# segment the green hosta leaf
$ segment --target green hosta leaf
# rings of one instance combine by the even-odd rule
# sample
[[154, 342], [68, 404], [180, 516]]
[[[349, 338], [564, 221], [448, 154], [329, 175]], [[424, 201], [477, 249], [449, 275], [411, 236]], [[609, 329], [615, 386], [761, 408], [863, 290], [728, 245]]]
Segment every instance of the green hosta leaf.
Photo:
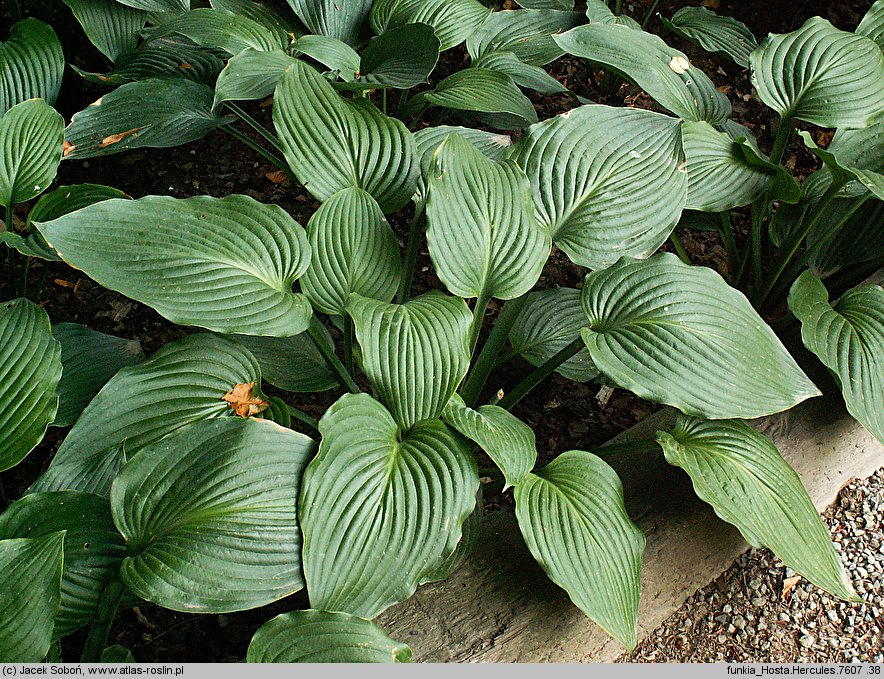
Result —
[[[884, 258], [884, 241], [881, 237], [881, 225], [884, 221], [884, 202], [872, 200], [864, 203], [835, 234], [814, 250], [809, 260], [810, 267], [818, 277], [826, 278], [840, 271], [853, 268], [860, 263]], [[812, 248], [816, 242], [833, 224], [837, 223], [854, 204], [854, 200], [838, 198], [834, 200], [824, 211], [817, 223], [807, 236], [807, 247]]]
[[247, 49], [231, 58], [219, 75], [215, 85], [214, 108], [224, 101], [234, 101], [263, 99], [272, 95], [280, 78], [287, 68], [296, 60], [281, 50], [271, 51], [259, 51]]
[[296, 56], [306, 55], [323, 65], [346, 81], [352, 81], [358, 78], [360, 70], [360, 55], [346, 43], [338, 39], [322, 35], [305, 35], [298, 39], [293, 46], [292, 53]]
[[[580, 303], [580, 291], [572, 288], [553, 288], [532, 293], [509, 334], [509, 341], [514, 352], [520, 354], [532, 365], [540, 366], [580, 336], [580, 331], [586, 324], [586, 318]], [[567, 378], [579, 382], [586, 382], [596, 377], [599, 373], [592, 362], [586, 349], [582, 349], [578, 354], [564, 362], [555, 370]]]
[[41, 98], [51, 105], [55, 103], [61, 84], [65, 64], [62, 48], [54, 31], [50, 26], [34, 18], [28, 18], [13, 25], [8, 38], [5, 42], [0, 41], [0, 116], [15, 105], [33, 98]]
[[289, 5], [312, 33], [337, 38], [352, 46], [358, 46], [364, 42], [369, 16], [372, 6], [372, 0], [348, 0], [344, 2], [337, 0], [288, 0]]
[[632, 29], [642, 31], [641, 25], [633, 19], [625, 15], [615, 15], [608, 6], [606, 0], [586, 0], [586, 16], [591, 23], [602, 23], [623, 25]]
[[63, 323], [54, 326], [52, 332], [61, 345], [62, 376], [58, 386], [59, 404], [57, 414], [52, 424], [56, 426], [68, 426], [73, 424], [91, 400], [100, 390], [120, 369], [143, 362], [144, 357], [139, 340], [129, 340], [97, 332], [79, 324]]
[[346, 306], [355, 323], [356, 335], [362, 350], [362, 367], [381, 399], [389, 408], [398, 425], [405, 431], [422, 420], [438, 417], [468, 370], [470, 358], [468, 335], [473, 316], [463, 300], [446, 296], [436, 290], [401, 305], [386, 303], [353, 295]]
[[28, 201], [42, 193], [52, 182], [62, 158], [62, 146], [64, 139], [64, 119], [53, 108], [40, 99], [34, 99], [13, 106], [0, 119], [0, 204], [9, 209], [13, 204]]
[[189, 10], [190, 6], [191, 0], [116, 0], [122, 4], [149, 12], [166, 12], [178, 14]]
[[494, 52], [488, 53], [473, 63], [476, 68], [483, 68], [501, 72], [511, 77], [517, 85], [545, 94], [553, 94], [568, 91], [561, 83], [546, 72], [543, 68], [527, 64], [521, 61], [511, 52]]
[[423, 106], [437, 106], [445, 108], [495, 115], [491, 120], [494, 127], [506, 129], [521, 128], [537, 121], [537, 115], [532, 103], [518, 88], [512, 78], [504, 73], [484, 68], [475, 68], [471, 67], [454, 73], [443, 80], [432, 90], [418, 94], [411, 99], [405, 113], [409, 114]]
[[[163, 148], [181, 145], [200, 138], [221, 125], [228, 123], [230, 119], [212, 113], [213, 91], [208, 86], [185, 79], [149, 79], [122, 85], [74, 116], [66, 130], [65, 157], [70, 159], [95, 157], [137, 148]], [[143, 101], [151, 101], [151, 106], [144, 106]]]
[[447, 50], [463, 42], [490, 16], [492, 10], [477, 0], [375, 0], [372, 6], [370, 17], [371, 28], [378, 34], [382, 34], [393, 28], [411, 23], [422, 23], [432, 26], [440, 42], [440, 50]]
[[455, 549], [461, 537], [461, 526], [475, 505], [479, 481], [475, 460], [468, 448], [439, 420], [420, 421], [403, 435], [389, 412], [367, 394], [345, 395], [325, 413], [319, 425], [323, 437], [318, 454], [305, 471], [299, 511], [304, 538], [303, 563], [312, 608], [342, 611], [369, 618], [411, 595], [426, 574], [433, 572]]
[[774, 334], [753, 309], [743, 294], [732, 288], [712, 269], [685, 265], [675, 256], [665, 252], [645, 261], [624, 260], [607, 269], [587, 275], [581, 299], [589, 323], [581, 334], [598, 369], [620, 387], [631, 390], [642, 398], [675, 406], [687, 414], [713, 419], [752, 418], [785, 410], [819, 393]]
[[407, 89], [426, 82], [437, 63], [441, 44], [430, 25], [419, 23], [414, 23], [389, 29], [385, 33], [370, 40], [361, 57], [361, 79], [367, 82], [403, 89]]
[[274, 123], [287, 160], [301, 183], [319, 200], [324, 201], [343, 188], [357, 186], [371, 194], [385, 212], [392, 212], [403, 206], [413, 196], [418, 170], [418, 164], [412, 135], [401, 122], [384, 115], [368, 102], [343, 100], [320, 74], [304, 63], [293, 63], [277, 85], [273, 113]]
[[[316, 392], [329, 390], [338, 386], [337, 378], [307, 333], [305, 332], [291, 337], [281, 338], [240, 335], [232, 335], [228, 337], [243, 345], [252, 353], [259, 363], [263, 379], [276, 387], [292, 392]], [[314, 317], [310, 324], [319, 332], [327, 349], [334, 353], [334, 343], [326, 327]]]
[[298, 526], [297, 502], [301, 476], [315, 445], [310, 438], [265, 420], [226, 418], [193, 424], [148, 447], [124, 467], [111, 489], [111, 505], [115, 523], [126, 540], [129, 556], [121, 563], [121, 577], [134, 594], [164, 607], [183, 612], [223, 613], [261, 607], [303, 588], [299, 557], [301, 542]]
[[537, 455], [534, 433], [529, 426], [504, 409], [494, 405], [483, 405], [475, 409], [467, 407], [462, 398], [456, 394], [451, 399], [443, 412], [442, 418], [449, 425], [481, 447], [502, 471], [505, 478], [504, 489], [522, 483], [534, 467]]
[[161, 26], [156, 35], [160, 36], [178, 33], [187, 37], [198, 45], [215, 48], [234, 55], [248, 48], [263, 51], [283, 50], [291, 43], [291, 37], [288, 31], [282, 27], [271, 28], [261, 24], [248, 17], [219, 9], [200, 8], [184, 14]]
[[753, 83], [761, 100], [785, 118], [794, 118], [825, 127], [865, 127], [884, 105], [884, 56], [870, 39], [835, 29], [826, 19], [812, 17], [799, 29], [787, 34], [771, 34], [750, 57]]
[[802, 323], [802, 341], [835, 375], [840, 385], [848, 411], [868, 429], [880, 442], [884, 442], [884, 321], [884, 289], [879, 285], [862, 285], [847, 291], [835, 305], [830, 304], [826, 287], [809, 272], [804, 272], [793, 285], [788, 300], [789, 308]]
[[234, 14], [246, 17], [266, 28], [270, 32], [278, 34], [284, 32], [293, 37], [297, 32], [302, 32], [303, 28], [292, 11], [275, 3], [268, 4], [264, 1], [246, 0], [211, 0], [211, 6], [215, 9], [219, 9]]
[[411, 648], [390, 638], [378, 627], [368, 620], [347, 614], [314, 610], [300, 610], [277, 616], [259, 628], [253, 637], [248, 649], [247, 663], [370, 663], [411, 662]]
[[47, 472], [31, 487], [30, 492], [76, 490], [103, 495], [109, 494], [111, 483], [127, 457], [135, 455], [144, 447], [185, 425], [202, 420], [229, 415], [233, 412], [222, 397], [236, 385], [260, 381], [259, 367], [250, 353], [234, 342], [207, 334], [197, 334], [165, 346], [145, 363], [120, 370], [89, 404], [61, 445]]
[[351, 292], [388, 303], [394, 297], [401, 277], [401, 258], [396, 237], [375, 200], [362, 189], [352, 187], [340, 191], [323, 204], [311, 218], [307, 228], [312, 254], [312, 263], [302, 279], [302, 288], [316, 309], [326, 314], [343, 315]]
[[799, 132], [806, 146], [822, 160], [829, 172], [825, 185], [830, 185], [833, 177], [839, 185], [853, 181], [857, 181], [880, 200], [884, 200], [884, 121], [864, 128], [853, 130], [838, 130], [827, 150], [817, 146], [808, 132], [804, 131]]
[[704, 121], [714, 124], [721, 124], [730, 116], [732, 109], [726, 97], [718, 91], [705, 73], [692, 65], [683, 53], [670, 47], [657, 36], [622, 25], [603, 23], [593, 23], [586, 26], [581, 26], [554, 38], [557, 43], [567, 53], [610, 67], [633, 81], [665, 108], [687, 121]]
[[712, 506], [722, 519], [737, 526], [748, 542], [757, 547], [768, 547], [785, 563], [823, 589], [843, 599], [856, 600], [856, 595], [832, 544], [827, 526], [821, 519], [798, 476], [781, 456], [772, 441], [746, 423], [739, 421], [708, 422], [681, 415], [672, 433], [658, 432], [657, 439], [664, 451], [667, 462], [685, 470], [691, 478], [697, 495]]
[[123, 646], [119, 645], [114, 645], [104, 649], [101, 656], [100, 662], [103, 663], [128, 664], [133, 664], [136, 662], [134, 657], [130, 650]]
[[219, 332], [277, 336], [290, 336], [306, 330], [312, 313], [305, 296], [292, 292], [292, 284], [306, 271], [311, 254], [304, 229], [277, 205], [264, 205], [247, 196], [235, 195], [220, 199], [205, 196], [186, 199], [152, 196], [136, 200], [109, 200], [54, 220], [36, 225], [49, 244], [57, 250], [63, 259], [104, 285], [155, 308], [162, 315], [175, 323], [203, 327]]
[[868, 37], [877, 43], [880, 49], [884, 50], [884, 0], [876, 0], [865, 16], [856, 30], [856, 34]]
[[527, 9], [495, 12], [467, 40], [467, 48], [470, 55], [474, 60], [494, 51], [512, 52], [520, 60], [533, 66], [542, 66], [556, 59], [564, 54], [564, 50], [557, 45], [552, 36], [573, 28], [583, 22], [583, 17], [577, 12], [546, 9]]
[[147, 13], [120, 3], [115, 0], [64, 0], [65, 4], [70, 8], [91, 43], [113, 62], [122, 54], [135, 48], [140, 33], [147, 21]]
[[431, 172], [427, 205], [427, 242], [431, 258], [440, 279], [452, 293], [462, 297], [512, 299], [525, 293], [536, 283], [549, 256], [551, 244], [549, 232], [534, 219], [530, 185], [523, 171], [512, 161], [491, 161], [463, 138], [453, 133], [439, 146], [434, 155], [435, 167]]
[[554, 243], [579, 265], [597, 268], [608, 266], [623, 256], [645, 256], [658, 248], [666, 239], [679, 219], [687, 195], [687, 177], [680, 167], [684, 161], [679, 120], [642, 110], [590, 105], [581, 107], [531, 127], [515, 149], [512, 157], [526, 172], [532, 184], [537, 219], [550, 230]]
[[42, 661], [49, 649], [52, 639], [53, 624], [59, 605], [62, 570], [64, 532], [57, 532], [39, 538], [0, 540], [0, 571], [5, 575], [0, 582], [0, 662], [14, 663], [37, 663]]
[[636, 627], [640, 590], [639, 575], [645, 543], [644, 535], [630, 520], [625, 510], [621, 483], [614, 471], [595, 455], [582, 451], [570, 451], [562, 454], [536, 474], [531, 474], [515, 489], [516, 513], [522, 534], [531, 552], [553, 581], [567, 591], [572, 600], [582, 611], [631, 650], [636, 644]]
[[547, 9], [564, 10], [573, 11], [575, 2], [573, 0], [518, 0], [517, 4], [526, 9]]
[[733, 139], [728, 133], [718, 131], [706, 122], [684, 122], [682, 129], [684, 150], [687, 161], [688, 189], [686, 209], [720, 212], [750, 204], [769, 188], [773, 197], [793, 203], [801, 198], [801, 189], [785, 168], [767, 161], [752, 144], [744, 138]]
[[60, 605], [54, 622], [53, 639], [63, 637], [89, 623], [95, 615], [101, 595], [107, 583], [115, 576], [126, 553], [125, 543], [115, 527], [107, 498], [84, 493], [65, 491], [60, 492], [31, 494], [12, 504], [0, 517], [0, 539], [45, 537], [64, 530], [64, 563], [62, 575]]
[[483, 494], [481, 484], [476, 495], [476, 505], [474, 509], [465, 520], [462, 526], [462, 536], [454, 551], [432, 571], [423, 576], [420, 585], [444, 581], [463, 565], [473, 552], [478, 544], [482, 526], [483, 515], [482, 498]]
[[719, 16], [704, 7], [683, 7], [674, 14], [671, 21], [661, 17], [662, 22], [671, 31], [710, 52], [726, 56], [742, 67], [749, 67], [749, 54], [759, 46], [755, 37], [743, 23], [727, 16]]
[[20, 299], [0, 304], [0, 384], [4, 385], [0, 393], [0, 429], [3, 433], [0, 443], [0, 472], [17, 465], [41, 440], [48, 426], [55, 416], [58, 404], [56, 387], [62, 374], [61, 347], [52, 336], [49, 319], [45, 311], [27, 300]]

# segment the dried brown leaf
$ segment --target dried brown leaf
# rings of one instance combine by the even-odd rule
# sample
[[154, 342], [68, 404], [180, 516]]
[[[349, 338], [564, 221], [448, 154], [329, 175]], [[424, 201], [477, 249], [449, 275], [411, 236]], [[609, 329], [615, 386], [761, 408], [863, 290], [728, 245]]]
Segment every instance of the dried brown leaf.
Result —
[[256, 383], [253, 381], [248, 383], [243, 383], [237, 384], [221, 398], [230, 405], [230, 406], [238, 416], [245, 418], [256, 415], [269, 407], [271, 402], [264, 400], [253, 395], [253, 391]]

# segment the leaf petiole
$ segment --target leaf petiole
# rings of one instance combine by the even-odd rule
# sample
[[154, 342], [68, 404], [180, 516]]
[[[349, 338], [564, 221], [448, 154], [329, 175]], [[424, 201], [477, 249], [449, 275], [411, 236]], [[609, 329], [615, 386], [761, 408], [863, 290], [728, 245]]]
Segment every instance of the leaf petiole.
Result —
[[567, 360], [579, 353], [585, 346], [582, 338], [578, 337], [533, 371], [512, 390], [503, 397], [498, 404], [502, 408], [509, 410], [513, 407], [535, 387]]

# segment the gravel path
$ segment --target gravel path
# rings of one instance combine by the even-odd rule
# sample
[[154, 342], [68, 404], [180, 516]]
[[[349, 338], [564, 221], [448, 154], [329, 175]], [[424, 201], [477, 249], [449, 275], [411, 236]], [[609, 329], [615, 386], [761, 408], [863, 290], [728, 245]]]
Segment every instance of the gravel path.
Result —
[[714, 582], [688, 599], [682, 607], [622, 661], [643, 662], [702, 662], [725, 661], [752, 662], [884, 662], [884, 468], [865, 481], [853, 481], [842, 490], [836, 504], [825, 515], [837, 548], [858, 592], [867, 603], [848, 604], [826, 594], [792, 572], [767, 550], [753, 549], [741, 556], [731, 568]]

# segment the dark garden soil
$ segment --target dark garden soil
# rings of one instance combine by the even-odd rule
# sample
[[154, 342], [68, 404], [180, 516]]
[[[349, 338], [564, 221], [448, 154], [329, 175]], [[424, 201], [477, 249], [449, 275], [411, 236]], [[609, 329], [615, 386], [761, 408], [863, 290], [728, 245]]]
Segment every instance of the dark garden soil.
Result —
[[[136, 151], [92, 160], [63, 162], [57, 184], [89, 182], [112, 185], [135, 197], [158, 193], [181, 198], [197, 195], [223, 196], [240, 192], [263, 202], [279, 204], [304, 225], [319, 205], [311, 196], [279, 174], [269, 163], [219, 131], [201, 140], [179, 148]], [[230, 615], [185, 616], [148, 605], [122, 612], [109, 641], [130, 647], [138, 661], [241, 661], [252, 633], [273, 615], [306, 605], [306, 598], [300, 594], [260, 610]], [[618, 389], [611, 392], [597, 384], [575, 384], [556, 375], [540, 386], [513, 411], [535, 430], [541, 463], [568, 449], [592, 449], [647, 416], [657, 407]], [[103, 332], [140, 340], [147, 354], [185, 335], [187, 330], [166, 322], [151, 309], [101, 287], [64, 264], [33, 263], [28, 289], [37, 290], [45, 282], [40, 301], [54, 322], [78, 322]], [[852, 31], [871, 2], [861, 1], [824, 2], [820, 0], [786, 2], [705, 0], [703, 4], [744, 21], [760, 39], [768, 33], [794, 30], [808, 17], [819, 14]], [[753, 98], [746, 70], [712, 57], [672, 36], [666, 38], [707, 72], [734, 104], [734, 118], [754, 131], [762, 148], [771, 147], [773, 115]], [[79, 27], [60, 0], [23, 0], [22, 10], [52, 24], [62, 41], [69, 62], [89, 71], [103, 68], [99, 54], [85, 42]], [[598, 73], [592, 74], [580, 60], [564, 58], [551, 65], [551, 73], [579, 95], [605, 103], [653, 108], [658, 106], [636, 88], [624, 85], [613, 97], [601, 96]], [[0, 476], [0, 510], [20, 496], [46, 466], [67, 430], [51, 429], [43, 444], [20, 465]], [[680, 235], [693, 260], [715, 268], [726, 277], [730, 275], [725, 251], [714, 232], [686, 231]], [[58, 107], [67, 119], [103, 94], [103, 89], [85, 82], [68, 69]], [[586, 271], [570, 263], [562, 253], [554, 252], [537, 287], [579, 286]], [[489, 380], [489, 391], [511, 388], [531, 369], [518, 358]], [[287, 395], [289, 402], [319, 418], [336, 395]], [[578, 105], [572, 98], [531, 96], [542, 120]], [[420, 253], [414, 292], [419, 293], [438, 286], [425, 247]], [[785, 156], [787, 165], [800, 177], [817, 168], [811, 156], [793, 144]], [[466, 51], [453, 50], [443, 56], [440, 74], [460, 68]], [[641, 21], [652, 4], [649, 0], [623, 2], [624, 12]], [[410, 215], [410, 208], [390, 218], [404, 248]], [[498, 494], [499, 487], [488, 479], [486, 502], [492, 506], [509, 505], [512, 496]], [[64, 641], [64, 657], [74, 659], [84, 639], [76, 633]], [[266, 102], [247, 109], [271, 129], [270, 109]], [[658, 11], [668, 17], [687, 2], [660, 1]], [[660, 33], [660, 22], [652, 16], [647, 29]], [[499, 308], [492, 303], [487, 315], [495, 316]], [[0, 35], [9, 28], [0, 18]], [[738, 239], [745, 226], [737, 221]], [[24, 211], [15, 214], [18, 220], [27, 217]]]

